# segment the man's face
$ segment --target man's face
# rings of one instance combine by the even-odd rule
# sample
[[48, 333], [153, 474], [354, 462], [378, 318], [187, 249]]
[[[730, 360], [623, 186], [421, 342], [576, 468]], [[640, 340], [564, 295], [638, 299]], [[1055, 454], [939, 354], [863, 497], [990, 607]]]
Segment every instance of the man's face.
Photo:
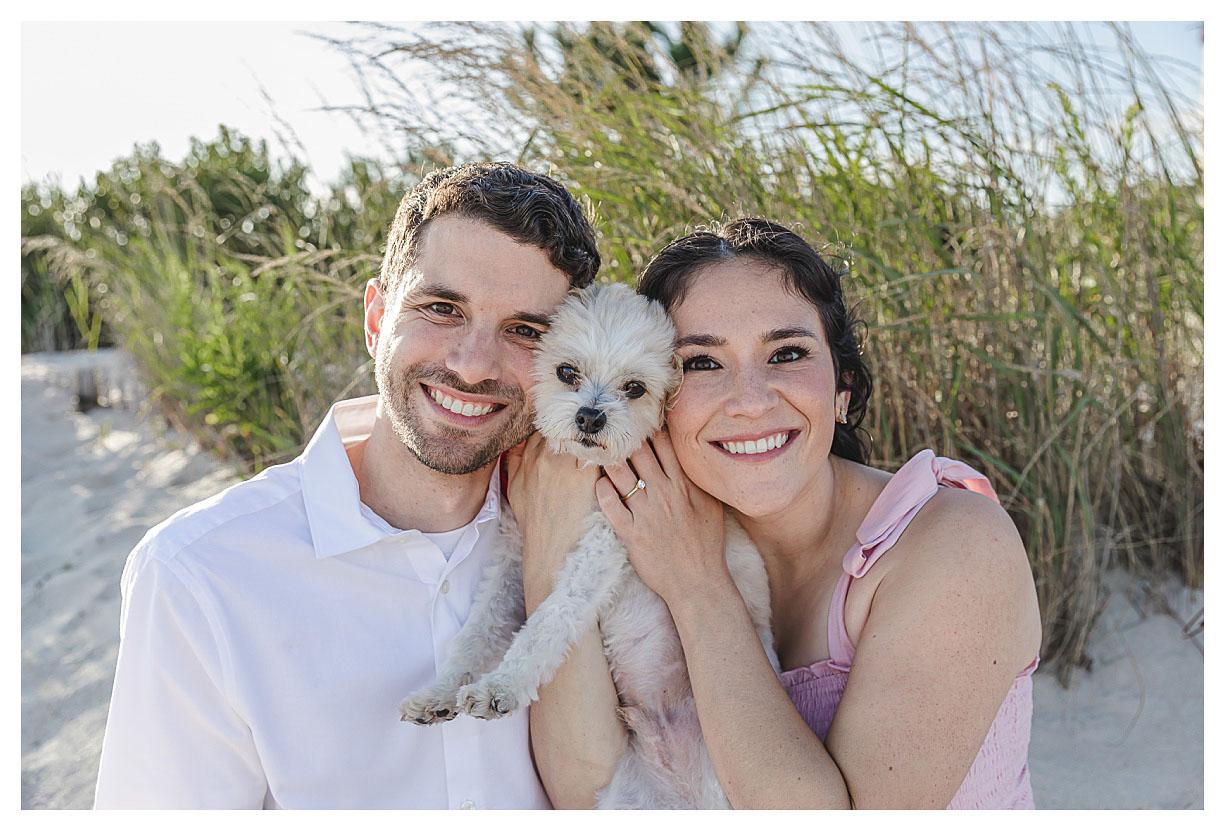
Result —
[[449, 474], [469, 474], [493, 462], [501, 453], [523, 441], [531, 432], [533, 415], [527, 400], [533, 351], [553, 309], [563, 300], [570, 286], [566, 275], [552, 265], [542, 249], [520, 244], [484, 223], [456, 216], [444, 216], [430, 222], [420, 242], [418, 258], [392, 297], [385, 297], [373, 279], [366, 289], [367, 348], [375, 359], [375, 376], [383, 407], [396, 434], [412, 454], [430, 469]]

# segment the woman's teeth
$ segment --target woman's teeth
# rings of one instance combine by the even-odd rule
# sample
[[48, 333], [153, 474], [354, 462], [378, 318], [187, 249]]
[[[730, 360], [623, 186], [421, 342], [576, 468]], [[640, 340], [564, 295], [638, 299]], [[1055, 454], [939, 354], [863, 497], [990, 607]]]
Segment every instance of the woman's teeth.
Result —
[[734, 454], [754, 454], [766, 452], [777, 448], [786, 443], [789, 437], [789, 432], [782, 432], [771, 436], [754, 441], [740, 442], [718, 442], [720, 446], [728, 452]]
[[432, 388], [427, 388], [431, 397], [441, 406], [456, 414], [473, 417], [485, 415], [492, 411], [496, 404], [478, 404], [455, 399]]

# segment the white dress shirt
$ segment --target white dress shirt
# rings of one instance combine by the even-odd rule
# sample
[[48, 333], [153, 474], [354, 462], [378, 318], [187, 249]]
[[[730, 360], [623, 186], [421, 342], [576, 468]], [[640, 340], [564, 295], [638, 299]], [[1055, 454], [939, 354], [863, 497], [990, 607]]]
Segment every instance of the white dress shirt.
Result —
[[483, 506], [447, 556], [421, 532], [396, 530], [363, 504], [345, 448], [369, 436], [377, 396], [336, 403], [302, 455], [172, 516], [147, 534], [130, 555], [122, 580], [121, 641], [94, 805], [99, 808], [549, 808], [531, 761], [526, 710], [494, 722], [461, 716], [443, 725], [425, 726], [399, 722], [398, 704], [407, 694], [435, 680], [448, 643], [466, 619], [495, 534], [501, 495], [496, 465]]

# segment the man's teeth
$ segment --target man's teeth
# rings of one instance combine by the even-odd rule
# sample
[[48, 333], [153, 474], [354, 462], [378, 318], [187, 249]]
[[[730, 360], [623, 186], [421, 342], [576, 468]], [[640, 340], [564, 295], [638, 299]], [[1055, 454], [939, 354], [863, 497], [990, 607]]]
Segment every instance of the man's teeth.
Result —
[[492, 411], [496, 405], [492, 404], [477, 404], [456, 399], [429, 387], [429, 395], [442, 407], [460, 415], [473, 417], [485, 415]]
[[789, 436], [789, 432], [782, 432], [771, 436], [754, 441], [740, 442], [719, 442], [720, 446], [730, 453], [735, 454], [754, 454], [766, 452], [777, 448], [785, 444]]

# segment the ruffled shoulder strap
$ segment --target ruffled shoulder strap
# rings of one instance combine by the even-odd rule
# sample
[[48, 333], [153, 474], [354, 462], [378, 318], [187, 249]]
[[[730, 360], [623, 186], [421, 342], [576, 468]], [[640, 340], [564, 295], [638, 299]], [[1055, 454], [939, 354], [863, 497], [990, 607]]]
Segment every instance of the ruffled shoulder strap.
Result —
[[966, 464], [949, 458], [936, 456], [932, 450], [924, 448], [899, 469], [886, 485], [869, 510], [856, 534], [856, 543], [844, 557], [843, 570], [853, 578], [862, 577], [868, 570], [897, 540], [917, 513], [936, 492], [941, 485], [966, 489], [987, 496], [998, 503], [998, 497], [986, 477]]
[[917, 513], [936, 492], [939, 486], [959, 487], [987, 496], [998, 503], [998, 497], [985, 476], [963, 463], [935, 455], [931, 449], [924, 449], [917, 454], [898, 470], [882, 490], [869, 510], [856, 534], [856, 543], [846, 554], [843, 561], [843, 574], [836, 585], [827, 620], [827, 632], [831, 664], [840, 671], [849, 672], [855, 651], [846, 628], [845, 617], [845, 604], [852, 580], [863, 576], [871, 567], [897, 540]]

